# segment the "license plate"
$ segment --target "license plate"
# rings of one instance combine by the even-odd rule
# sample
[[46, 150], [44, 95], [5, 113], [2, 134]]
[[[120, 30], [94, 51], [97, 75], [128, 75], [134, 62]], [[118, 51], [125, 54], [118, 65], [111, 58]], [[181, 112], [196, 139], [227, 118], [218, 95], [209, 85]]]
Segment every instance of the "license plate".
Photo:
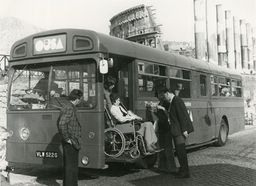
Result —
[[41, 158], [58, 158], [58, 153], [57, 152], [47, 151], [36, 151], [36, 157]]

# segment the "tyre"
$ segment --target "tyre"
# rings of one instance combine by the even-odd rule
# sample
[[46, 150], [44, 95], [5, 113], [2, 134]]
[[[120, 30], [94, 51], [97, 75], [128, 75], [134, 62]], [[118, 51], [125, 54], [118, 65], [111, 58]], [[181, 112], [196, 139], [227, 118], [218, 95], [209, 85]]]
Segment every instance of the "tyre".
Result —
[[218, 146], [224, 146], [226, 143], [227, 142], [229, 129], [226, 121], [222, 118], [221, 120], [219, 132], [216, 144]]
[[109, 156], [110, 157], [116, 158], [120, 156], [124, 152], [125, 146], [125, 140], [124, 136], [118, 129], [114, 128], [108, 128], [110, 129], [106, 129], [104, 133], [105, 135], [105, 155]]

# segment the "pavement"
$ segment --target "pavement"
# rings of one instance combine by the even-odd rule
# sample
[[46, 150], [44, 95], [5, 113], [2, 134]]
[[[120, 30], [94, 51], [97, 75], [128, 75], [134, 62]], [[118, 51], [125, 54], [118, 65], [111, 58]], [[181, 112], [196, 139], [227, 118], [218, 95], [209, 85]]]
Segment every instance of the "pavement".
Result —
[[[189, 151], [188, 156], [191, 174], [191, 178], [185, 179], [175, 179], [173, 175], [160, 173], [153, 170], [132, 168], [126, 165], [112, 166], [105, 170], [101, 170], [93, 172], [100, 176], [96, 179], [80, 172], [79, 179], [79, 186], [116, 186], [165, 186], [245, 186], [256, 186], [256, 125], [251, 126], [246, 126], [244, 130], [229, 136], [229, 139], [226, 145], [222, 147], [217, 147], [210, 145], [195, 149]], [[21, 172], [12, 173], [10, 176], [11, 180], [9, 184], [3, 176], [2, 179], [2, 186], [7, 186], [11, 185], [18, 186], [40, 186], [44, 185], [51, 186], [58, 186], [62, 185], [61, 174], [61, 169], [39, 169], [27, 168], [29, 169], [18, 170]]]

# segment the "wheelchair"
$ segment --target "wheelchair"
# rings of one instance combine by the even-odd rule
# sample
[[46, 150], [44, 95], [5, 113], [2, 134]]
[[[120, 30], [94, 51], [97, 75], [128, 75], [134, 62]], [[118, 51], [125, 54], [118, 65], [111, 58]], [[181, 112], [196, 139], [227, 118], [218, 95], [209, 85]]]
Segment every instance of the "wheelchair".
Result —
[[105, 107], [105, 115], [107, 122], [107, 126], [104, 133], [105, 133], [105, 155], [109, 158], [115, 158], [128, 157], [132, 159], [137, 159], [145, 156], [154, 154], [154, 153], [147, 152], [145, 143], [144, 138], [142, 135], [137, 132], [136, 132], [140, 126], [139, 122], [137, 121], [131, 121], [126, 123], [118, 124], [117, 123], [108, 110]]

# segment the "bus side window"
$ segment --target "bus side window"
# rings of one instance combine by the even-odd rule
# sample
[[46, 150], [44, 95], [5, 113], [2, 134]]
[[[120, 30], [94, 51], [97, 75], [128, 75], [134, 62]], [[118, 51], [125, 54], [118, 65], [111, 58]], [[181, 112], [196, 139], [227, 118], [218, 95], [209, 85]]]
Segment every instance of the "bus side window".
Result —
[[219, 78], [219, 90], [220, 96], [227, 97], [231, 96], [231, 90], [230, 83], [230, 79], [224, 78]]
[[178, 89], [176, 88], [180, 86], [183, 88], [181, 88], [178, 96], [182, 98], [190, 98], [191, 96], [190, 91], [191, 93], [190, 86], [190, 81], [185, 81], [173, 79], [170, 79], [170, 89], [173, 90]]
[[210, 80], [211, 78], [211, 95], [213, 96], [217, 96], [218, 94], [218, 84], [217, 77], [212, 75], [211, 74]]
[[200, 75], [200, 95], [203, 96], [207, 96], [207, 91], [206, 76], [204, 75]]

